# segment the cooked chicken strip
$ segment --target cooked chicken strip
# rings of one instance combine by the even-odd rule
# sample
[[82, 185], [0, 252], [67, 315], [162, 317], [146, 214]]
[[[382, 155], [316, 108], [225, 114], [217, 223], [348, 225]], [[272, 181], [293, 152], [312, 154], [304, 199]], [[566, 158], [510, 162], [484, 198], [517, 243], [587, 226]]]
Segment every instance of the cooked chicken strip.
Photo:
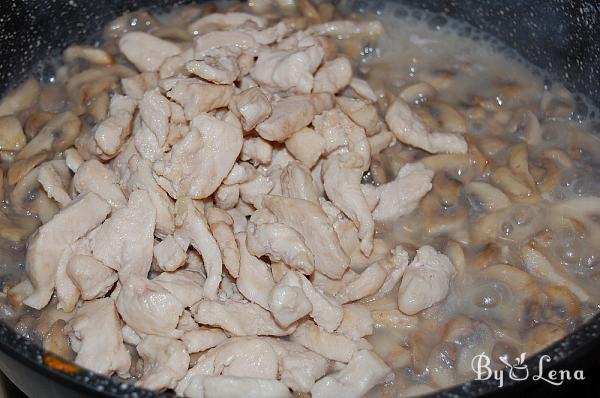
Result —
[[221, 329], [215, 328], [201, 327], [196, 329], [185, 332], [181, 339], [185, 344], [187, 352], [191, 354], [192, 353], [202, 352], [219, 345], [229, 338], [227, 336]]
[[327, 62], [319, 68], [314, 77], [314, 83], [313, 92], [325, 92], [335, 94], [350, 84], [352, 77], [352, 68], [349, 60], [344, 57], [340, 57]]
[[277, 223], [254, 224], [252, 221], [248, 223], [246, 239], [248, 250], [251, 254], [257, 257], [261, 257], [266, 255], [273, 261], [282, 261], [291, 267], [309, 275], [314, 271], [314, 258], [301, 235], [293, 229], [283, 224]]
[[127, 207], [116, 210], [108, 220], [104, 222], [93, 238], [93, 256], [106, 265], [118, 271], [121, 279], [128, 275], [146, 276], [150, 268], [153, 255], [154, 232], [156, 213], [149, 196], [145, 191], [137, 190], [130, 194]]
[[224, 265], [231, 276], [238, 278], [240, 267], [240, 250], [236, 242], [233, 229], [233, 220], [229, 214], [223, 210], [216, 208], [211, 208], [206, 210], [207, 220], [211, 231], [220, 249]]
[[241, 203], [251, 205], [255, 208], [260, 208], [263, 196], [272, 192], [276, 184], [270, 176], [257, 175], [257, 177], [252, 180], [239, 185]]
[[170, 292], [175, 297], [179, 300], [184, 307], [190, 307], [201, 300], [203, 296], [203, 287], [206, 279], [199, 273], [183, 269], [173, 272], [164, 272], [151, 280], [155, 282]]
[[272, 104], [272, 113], [268, 118], [256, 126], [256, 130], [261, 137], [268, 141], [284, 141], [296, 133], [310, 124], [315, 114], [315, 108], [309, 96], [302, 95], [288, 97], [280, 100]]
[[206, 272], [206, 281], [204, 285], [204, 297], [211, 299], [216, 299], [218, 287], [221, 281], [222, 263], [222, 259], [219, 246], [210, 232], [207, 222], [203, 214], [196, 209], [191, 199], [187, 198], [176, 201], [176, 224], [179, 228], [175, 233], [190, 241], [192, 246], [202, 255]]
[[238, 94], [234, 95], [229, 103], [229, 108], [241, 121], [244, 131], [250, 131], [270, 116], [272, 110], [270, 101], [268, 99], [261, 89], [257, 87], [254, 87], [243, 91]]
[[398, 140], [404, 143], [424, 150], [431, 153], [467, 153], [467, 144], [463, 137], [452, 133], [430, 132], [428, 128], [410, 108], [404, 101], [397, 99], [386, 111], [385, 119], [390, 129], [395, 135]]
[[311, 175], [309, 170], [303, 164], [293, 161], [295, 162], [289, 162], [280, 175], [282, 195], [287, 197], [307, 200], [319, 204], [319, 196]]
[[169, 119], [171, 115], [171, 108], [167, 99], [160, 92], [158, 88], [148, 91], [144, 94], [139, 106], [139, 117], [134, 124], [134, 129], [133, 134], [136, 148], [142, 157], [151, 161], [154, 161], [161, 157], [165, 149], [169, 128]]
[[37, 179], [45, 190], [49, 198], [56, 200], [60, 205], [61, 207], [65, 207], [71, 202], [71, 198], [65, 189], [65, 187], [63, 179], [56, 169], [52, 162], [47, 162], [40, 166]]
[[302, 289], [302, 285], [299, 276], [292, 271], [288, 271], [286, 274], [272, 290], [270, 294], [269, 308], [277, 322], [282, 326], [287, 327], [299, 319], [312, 312], [312, 305]]
[[356, 78], [352, 78], [350, 83], [350, 87], [361, 97], [371, 103], [377, 102], [378, 97], [373, 90], [365, 80], [360, 79]]
[[269, 338], [269, 342], [276, 352], [279, 357], [280, 367], [280, 380], [291, 389], [295, 392], [309, 392], [311, 388], [317, 380], [327, 373], [328, 362], [325, 358], [318, 354], [308, 350], [300, 344], [278, 339]]
[[313, 124], [315, 131], [322, 135], [325, 141], [326, 149], [327, 154], [335, 151], [343, 153], [351, 152], [359, 155], [362, 161], [360, 166], [361, 170], [365, 171], [369, 168], [371, 155], [370, 152], [370, 146], [363, 128], [354, 123], [351, 119], [338, 109], [335, 109], [324, 112], [314, 118]]
[[370, 344], [364, 340], [354, 341], [349, 339], [343, 335], [328, 333], [322, 330], [315, 324], [311, 321], [304, 321], [291, 336], [291, 340], [298, 343], [315, 352], [329, 359], [336, 361], [345, 363], [349, 362], [354, 354], [361, 349], [370, 349]]
[[306, 167], [311, 168], [315, 165], [325, 150], [325, 141], [323, 137], [312, 129], [307, 127], [295, 133], [285, 141], [286, 148], [296, 159], [303, 163]]
[[322, 170], [325, 191], [329, 199], [353, 221], [358, 226], [358, 235], [361, 241], [360, 249], [366, 256], [370, 255], [373, 249], [373, 238], [375, 229], [375, 225], [371, 211], [361, 188], [361, 182], [363, 171], [361, 167], [362, 163], [360, 156], [355, 153], [332, 155], [324, 162]]
[[348, 266], [349, 260], [341, 248], [339, 240], [328, 220], [326, 215], [318, 205], [308, 201], [277, 196], [268, 195], [263, 198], [263, 205], [277, 217], [278, 222], [285, 224], [299, 232], [302, 236], [307, 246], [314, 255], [315, 269], [333, 278], [340, 278]]
[[175, 330], [184, 309], [183, 304], [171, 293], [157, 282], [136, 275], [132, 275], [121, 281], [121, 288], [116, 300], [117, 309], [123, 321], [138, 333], [176, 337], [180, 332]]
[[158, 391], [168, 388], [174, 388], [179, 380], [184, 377], [188, 369], [190, 359], [183, 343], [179, 340], [167, 337], [148, 335], [142, 341], [136, 348], [144, 364], [143, 375], [136, 384], [144, 388]]
[[373, 334], [374, 326], [374, 322], [368, 307], [362, 304], [356, 303], [343, 305], [343, 318], [341, 323], [337, 329], [336, 332], [340, 333], [353, 340], [358, 340], [363, 337]]
[[343, 311], [341, 306], [336, 299], [327, 295], [312, 285], [310, 281], [301, 275], [297, 275], [304, 293], [312, 305], [312, 310], [310, 313], [311, 318], [322, 328], [327, 332], [332, 332], [339, 326], [343, 316]]
[[250, 301], [255, 303], [266, 309], [269, 309], [269, 296], [275, 284], [271, 273], [266, 263], [249, 253], [246, 244], [246, 233], [238, 233], [236, 239], [240, 252], [240, 266], [239, 275], [236, 281], [238, 289], [243, 296]]
[[166, 236], [172, 234], [175, 228], [174, 223], [174, 203], [167, 193], [158, 185], [152, 173], [152, 166], [149, 161], [138, 156], [134, 155], [128, 162], [131, 174], [127, 182], [127, 190], [131, 192], [137, 189], [143, 190], [147, 192], [156, 210], [156, 233], [160, 236]]
[[254, 137], [243, 140], [244, 141], [240, 158], [241, 160], [246, 161], [250, 160], [252, 164], [257, 165], [261, 164], [266, 165], [271, 162], [272, 154], [272, 148], [270, 144], [266, 141], [259, 137]]
[[158, 73], [154, 72], [143, 72], [131, 77], [126, 77], [121, 79], [121, 85], [123, 89], [124, 94], [129, 97], [139, 101], [143, 97], [145, 92], [153, 89], [158, 86], [158, 81], [159, 77]]
[[341, 96], [336, 98], [336, 103], [343, 112], [358, 125], [365, 129], [367, 136], [372, 136], [381, 130], [382, 126], [377, 109], [374, 105], [368, 103], [364, 100]]
[[131, 122], [138, 103], [133, 99], [125, 96], [115, 95], [111, 99], [109, 109], [109, 117], [99, 124], [94, 131], [94, 139], [100, 159], [110, 159], [117, 155], [123, 144], [131, 132]]
[[242, 12], [229, 12], [227, 13], [214, 13], [204, 16], [193, 22], [188, 26], [188, 30], [195, 35], [217, 30], [230, 30], [238, 27], [247, 22], [251, 22], [260, 28], [266, 27], [266, 22], [262, 17]]
[[102, 222], [110, 212], [110, 205], [95, 193], [89, 193], [80, 196], [49, 221], [40, 227], [32, 237], [28, 246], [26, 258], [26, 270], [35, 292], [24, 300], [24, 304], [36, 309], [41, 309], [50, 301], [55, 285], [55, 279], [58, 263], [65, 250], [72, 244]]
[[297, 49], [288, 51], [284, 50], [262, 49], [259, 53], [258, 58], [254, 67], [250, 73], [253, 79], [262, 86], [269, 89], [280, 91], [291, 91], [299, 93], [310, 93], [313, 87], [313, 74], [321, 63], [324, 53], [323, 49], [316, 40], [308, 40]]
[[159, 177], [158, 182], [173, 198], [188, 196], [195, 199], [200, 199], [210, 196], [216, 190], [232, 168], [242, 148], [242, 131], [233, 124], [218, 119], [207, 114], [201, 114], [192, 121], [190, 132], [182, 139], [174, 145], [171, 151], [154, 164], [154, 169]]
[[89, 192], [93, 192], [101, 197], [116, 209], [126, 207], [127, 201], [118, 183], [118, 177], [111, 169], [102, 163], [95, 159], [91, 159], [81, 164], [78, 169], [73, 178], [73, 184], [76, 190], [81, 193]]
[[341, 396], [352, 398], [359, 398], [363, 396], [376, 385], [381, 383], [393, 376], [392, 370], [377, 355], [370, 351], [362, 350], [353, 355], [347, 366], [336, 374], [326, 376], [317, 382], [311, 390], [312, 397], [317, 398], [336, 398]]
[[161, 81], [161, 86], [167, 90], [167, 97], [175, 101], [183, 107], [186, 119], [191, 120], [202, 113], [211, 111], [215, 109], [227, 106], [233, 93], [233, 88], [229, 85], [222, 85], [209, 83], [196, 78], [173, 78], [166, 81]]
[[170, 235], [154, 246], [153, 251], [154, 258], [159, 268], [165, 271], [174, 271], [183, 266], [187, 258], [186, 252], [172, 235]]
[[425, 168], [421, 163], [411, 163], [402, 167], [394, 180], [378, 187], [380, 199], [378, 204], [373, 213], [374, 220], [380, 222], [391, 221], [399, 217], [410, 213], [417, 208], [419, 202], [432, 187], [431, 181], [433, 177], [434, 172]]
[[91, 370], [106, 375], [110, 375], [115, 372], [122, 377], [128, 377], [131, 360], [129, 353], [123, 343], [120, 323], [113, 299], [109, 298], [103, 298], [84, 303], [77, 311], [74, 318], [70, 320], [64, 328], [64, 332], [70, 339], [72, 348], [77, 354], [74, 363]]
[[286, 385], [279, 381], [270, 379], [244, 377], [224, 376], [209, 376], [204, 379], [204, 398], [242, 398], [246, 397], [267, 398], [289, 398], [291, 395]]
[[142, 72], [149, 72], [158, 71], [160, 67], [166, 58], [179, 54], [181, 51], [177, 45], [168, 41], [160, 39], [147, 33], [146, 32], [129, 32], [123, 35], [119, 41], [119, 49], [127, 58], [132, 63]]
[[377, 262], [372, 264], [361, 273], [358, 278], [346, 285], [336, 296], [342, 303], [352, 302], [376, 293], [382, 286], [386, 278], [388, 273], [382, 265]]
[[438, 252], [433, 248], [429, 246], [424, 246], [417, 250], [417, 254], [406, 270], [402, 279], [398, 295], [398, 305], [400, 310], [407, 315], [413, 315], [439, 302], [445, 298], [449, 290], [450, 281], [456, 273], [454, 266], [447, 256]]
[[118, 279], [117, 273], [110, 268], [106, 266], [96, 259], [87, 255], [73, 255], [69, 260], [66, 271], [68, 276], [79, 290], [83, 300], [91, 300], [105, 295], [112, 287]]
[[194, 314], [194, 319], [200, 324], [211, 326], [220, 327], [232, 335], [239, 336], [251, 336], [262, 335], [283, 336], [291, 334], [295, 330], [295, 326], [291, 326], [286, 329], [279, 327], [269, 312], [258, 305], [253, 303], [243, 303], [232, 301], [224, 302], [203, 300], [197, 304]]
[[254, 53], [259, 46], [251, 36], [239, 31], [213, 31], [197, 37], [195, 44], [194, 59], [186, 64], [186, 69], [190, 72], [206, 80], [221, 84], [230, 84], [237, 80], [242, 72], [237, 60], [245, 53]]
[[175, 391], [186, 396], [203, 396], [204, 379], [208, 376], [216, 376], [221, 374], [234, 377], [254, 377], [262, 379], [275, 379], [278, 372], [278, 356], [270, 340], [253, 337], [235, 337], [229, 339], [200, 357], [195, 366], [191, 368], [177, 386]]

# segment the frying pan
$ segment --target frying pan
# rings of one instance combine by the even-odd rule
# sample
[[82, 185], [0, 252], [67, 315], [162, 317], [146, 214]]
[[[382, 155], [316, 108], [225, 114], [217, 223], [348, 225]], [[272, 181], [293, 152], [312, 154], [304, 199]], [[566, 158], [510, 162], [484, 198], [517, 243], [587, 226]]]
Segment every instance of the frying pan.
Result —
[[[585, 93], [593, 102], [600, 103], [600, 4], [592, 0], [530, 0], [526, 2], [517, 0], [406, 0], [402, 2], [417, 12], [424, 10], [449, 16], [469, 23], [479, 30], [499, 39], [526, 59], [548, 72], [575, 92]], [[158, 12], [171, 6], [193, 2], [183, 0], [3, 0], [0, 3], [0, 93], [19, 83], [24, 77], [32, 73], [42, 79], [48, 79], [52, 73], [43, 61], [58, 54], [71, 43], [90, 42], [90, 37], [96, 37], [106, 23], [125, 12], [143, 8]], [[139, 389], [131, 385], [97, 375], [56, 358], [0, 323], [0, 370], [30, 397], [151, 397], [166, 396]], [[542, 355], [549, 355], [550, 361], [544, 369], [588, 369], [600, 359], [600, 314], [564, 338], [526, 361], [531, 374], [537, 374], [539, 360]], [[504, 374], [505, 386], [499, 390], [497, 381], [472, 381], [431, 395], [442, 397], [456, 397], [510, 395], [559, 396], [562, 390], [543, 382], [536, 382], [531, 379], [519, 382], [514, 381]], [[352, 7], [360, 11], [382, 12], [384, 1], [350, 1]], [[581, 101], [577, 101], [576, 116], [593, 116], [591, 110]], [[594, 396], [600, 396], [597, 390]]]

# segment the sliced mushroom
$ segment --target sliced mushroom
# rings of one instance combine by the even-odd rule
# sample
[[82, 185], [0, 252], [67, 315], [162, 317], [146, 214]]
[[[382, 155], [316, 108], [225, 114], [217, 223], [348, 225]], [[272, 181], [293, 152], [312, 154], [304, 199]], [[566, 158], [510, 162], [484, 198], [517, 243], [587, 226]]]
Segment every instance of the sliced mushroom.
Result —
[[0, 117], [8, 115], [14, 115], [34, 105], [37, 101], [41, 90], [39, 82], [33, 79], [29, 79], [23, 83], [18, 87], [6, 95], [0, 102]]
[[18, 118], [13, 116], [0, 117], [0, 150], [7, 151], [17, 151], [25, 146], [26, 141], [22, 126]]
[[38, 154], [44, 151], [53, 151], [57, 152], [65, 150], [74, 143], [81, 130], [81, 123], [79, 119], [74, 113], [67, 111], [56, 116], [47, 123], [42, 129], [18, 154], [16, 158], [18, 160], [25, 159]]

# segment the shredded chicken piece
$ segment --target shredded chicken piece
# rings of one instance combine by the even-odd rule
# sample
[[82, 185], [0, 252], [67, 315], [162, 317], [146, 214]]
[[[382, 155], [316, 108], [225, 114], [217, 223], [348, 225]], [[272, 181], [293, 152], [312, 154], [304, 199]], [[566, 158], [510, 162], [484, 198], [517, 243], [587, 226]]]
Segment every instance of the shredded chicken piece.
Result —
[[197, 272], [183, 269], [175, 272], [164, 272], [151, 280], [155, 282], [170, 292], [175, 297], [179, 300], [184, 307], [190, 307], [201, 300], [203, 296], [203, 288], [205, 281], [205, 277]]
[[277, 322], [282, 326], [287, 327], [311, 312], [313, 308], [311, 303], [306, 296], [302, 288], [300, 277], [292, 271], [288, 271], [272, 290], [270, 294], [269, 308]]
[[188, 198], [178, 200], [176, 204], [176, 224], [179, 228], [176, 233], [183, 238], [187, 240], [202, 256], [206, 273], [206, 281], [204, 285], [204, 297], [211, 299], [215, 299], [217, 294], [218, 287], [221, 281], [222, 263], [221, 253], [218, 245], [211, 233], [204, 215], [196, 209], [192, 200]]
[[256, 130], [261, 137], [268, 141], [284, 141], [290, 137], [295, 133], [308, 126], [311, 122], [315, 114], [315, 108], [309, 96], [302, 95], [288, 97], [273, 103], [271, 115], [265, 120], [256, 126]]
[[135, 100], [126, 96], [114, 95], [111, 99], [109, 109], [109, 117], [99, 124], [94, 131], [94, 139], [100, 159], [110, 159], [116, 156], [121, 148], [126, 139], [131, 134], [131, 124], [137, 104]]
[[344, 57], [340, 57], [333, 60], [326, 62], [316, 73], [314, 77], [314, 83], [313, 92], [325, 92], [335, 94], [350, 84], [352, 77], [352, 68], [349, 60]]
[[45, 190], [49, 198], [56, 200], [60, 205], [61, 207], [65, 207], [71, 202], [71, 198], [65, 189], [63, 179], [51, 162], [47, 162], [40, 166], [37, 179]]
[[176, 328], [184, 308], [180, 301], [166, 289], [157, 282], [139, 276], [131, 275], [125, 280], [121, 280], [121, 287], [116, 300], [117, 310], [125, 323], [138, 333], [176, 337], [177, 333]]
[[236, 282], [239, 292], [248, 300], [257, 304], [266, 309], [269, 309], [269, 295], [275, 284], [271, 273], [266, 263], [249, 253], [246, 247], [246, 234], [240, 232], [236, 237], [240, 253], [240, 264], [239, 275]]
[[61, 257], [70, 245], [96, 227], [105, 219], [110, 212], [110, 205], [104, 200], [94, 193], [89, 193], [80, 196], [49, 221], [38, 229], [31, 239], [26, 256], [26, 270], [35, 292], [24, 300], [24, 304], [36, 309], [41, 309], [47, 305], [54, 291], [57, 266]]
[[361, 250], [366, 256], [370, 255], [373, 249], [373, 238], [375, 229], [375, 225], [371, 211], [361, 187], [362, 171], [362, 160], [356, 153], [347, 154], [333, 155], [328, 158], [323, 165], [322, 173], [325, 191], [329, 199], [353, 221], [358, 226], [358, 235], [361, 241]]
[[87, 302], [77, 309], [74, 317], [67, 324], [63, 331], [69, 336], [73, 350], [78, 353], [74, 363], [91, 370], [108, 376], [115, 372], [122, 377], [128, 376], [131, 362], [131, 358], [123, 343], [120, 323], [113, 299], [109, 298], [103, 298]]
[[291, 336], [292, 341], [298, 343], [328, 359], [344, 363], [348, 363], [356, 352], [363, 349], [370, 349], [370, 344], [364, 340], [354, 341], [341, 334], [332, 333], [328, 333], [322, 330], [315, 324], [311, 321], [304, 321]]
[[452, 133], [430, 132], [426, 125], [412, 111], [406, 103], [398, 98], [386, 111], [385, 119], [390, 129], [395, 135], [398, 140], [404, 143], [424, 150], [431, 153], [467, 153], [467, 142], [460, 136]]
[[305, 40], [300, 42], [298, 49], [284, 50], [277, 50], [264, 48], [260, 50], [254, 67], [250, 73], [251, 77], [262, 86], [269, 89], [283, 91], [291, 91], [299, 93], [310, 93], [313, 88], [314, 79], [313, 74], [321, 63], [324, 55], [324, 50], [317, 41], [311, 38]]
[[127, 201], [123, 192], [118, 184], [118, 177], [110, 168], [95, 159], [91, 159], [82, 163], [79, 167], [73, 178], [73, 184], [76, 190], [81, 193], [89, 192], [93, 192], [101, 197], [105, 200], [112, 206], [117, 209], [126, 206]]
[[252, 397], [273, 398], [285, 398], [292, 397], [286, 385], [279, 381], [266, 379], [245, 377], [223, 376], [209, 376], [204, 379], [204, 398], [211, 398], [229, 397], [234, 398]]
[[416, 209], [421, 199], [431, 190], [432, 186], [431, 181], [433, 177], [433, 171], [427, 169], [420, 163], [411, 163], [402, 167], [394, 180], [378, 187], [380, 200], [378, 204], [372, 212], [374, 220], [380, 222], [391, 221], [399, 217], [410, 213]]
[[274, 214], [279, 222], [292, 228], [302, 235], [307, 246], [313, 254], [315, 263], [315, 269], [333, 278], [340, 278], [348, 266], [349, 260], [341, 248], [339, 240], [328, 220], [326, 215], [319, 206], [306, 200], [266, 195], [263, 200], [263, 205]]
[[283, 336], [291, 334], [296, 329], [293, 325], [287, 328], [280, 327], [275, 321], [269, 312], [258, 305], [253, 303], [244, 303], [232, 301], [227, 302], [202, 300], [195, 308], [194, 319], [200, 324], [210, 326], [220, 327], [232, 335], [239, 336], [251, 336], [262, 335]]
[[423, 310], [444, 299], [448, 293], [450, 281], [456, 273], [454, 266], [447, 256], [438, 252], [433, 248], [429, 246], [424, 246], [417, 250], [417, 254], [404, 273], [398, 295], [398, 307], [404, 314], [413, 315]]
[[161, 39], [144, 32], [129, 32], [122, 36], [119, 42], [119, 49], [127, 58], [132, 63], [142, 72], [151, 72], [158, 71], [163, 62], [169, 57], [179, 54], [181, 51], [177, 45], [168, 41]]
[[358, 340], [363, 337], [373, 334], [374, 328], [374, 322], [368, 307], [362, 304], [356, 303], [343, 305], [343, 319], [336, 331], [353, 340]]
[[211, 231], [220, 249], [222, 255], [223, 263], [230, 275], [237, 279], [240, 271], [240, 250], [236, 242], [233, 229], [233, 219], [228, 213], [223, 210], [216, 208], [210, 208], [206, 210], [207, 220]]
[[231, 85], [214, 84], [193, 78], [173, 78], [166, 81], [161, 81], [161, 87], [167, 91], [167, 97], [173, 100], [183, 107], [186, 119], [191, 120], [202, 113], [211, 111], [215, 109], [227, 106], [233, 93], [233, 89]]
[[342, 320], [343, 315], [343, 311], [341, 306], [335, 298], [329, 296], [313, 286], [309, 280], [301, 276], [297, 276], [301, 285], [303, 291], [312, 306], [312, 309], [310, 315], [317, 324], [327, 332], [333, 332], [339, 325]]
[[195, 329], [185, 332], [182, 339], [186, 347], [187, 352], [191, 354], [192, 353], [202, 352], [217, 346], [227, 340], [228, 338], [222, 330], [217, 328], [200, 327], [200, 328]]
[[270, 144], [266, 141], [259, 137], [252, 137], [254, 138], [245, 139], [244, 141], [240, 158], [244, 161], [251, 160], [253, 164], [257, 165], [261, 164], [266, 165], [271, 162], [272, 154], [272, 148]]
[[361, 160], [360, 169], [365, 171], [369, 168], [371, 155], [370, 148], [364, 129], [355, 123], [339, 109], [334, 109], [324, 112], [314, 118], [313, 125], [315, 129], [324, 138], [325, 142], [326, 153], [330, 153], [335, 152], [343, 154], [350, 152], [358, 155]]
[[361, 127], [364, 128], [367, 136], [372, 136], [381, 130], [382, 126], [377, 110], [375, 106], [366, 102], [364, 100], [341, 96], [336, 97], [336, 102], [340, 109], [354, 122]]
[[309, 168], [312, 168], [318, 161], [325, 150], [325, 141], [322, 135], [318, 134], [311, 128], [304, 128], [294, 134], [284, 142], [289, 153]]
[[216, 191], [221, 183], [231, 170], [242, 148], [242, 130], [227, 120], [223, 121], [207, 114], [201, 114], [192, 120], [190, 132], [178, 142], [173, 147], [163, 158], [154, 164], [154, 169], [159, 177], [158, 182], [174, 199], [186, 196], [196, 199], [206, 198]]
[[179, 340], [167, 337], [148, 335], [142, 341], [136, 348], [144, 364], [143, 374], [137, 384], [144, 388], [152, 390], [161, 390], [165, 388], [174, 388], [179, 380], [184, 377], [188, 369], [190, 359], [183, 343]]
[[244, 131], [250, 131], [270, 116], [272, 110], [270, 101], [260, 88], [254, 87], [243, 91], [238, 94], [234, 95], [229, 103], [229, 108], [241, 121]]
[[120, 278], [133, 274], [145, 277], [149, 271], [153, 255], [154, 232], [156, 213], [148, 194], [144, 191], [138, 190], [131, 193], [126, 207], [114, 211], [111, 217], [103, 223], [93, 239], [93, 256], [101, 261], [106, 265], [118, 271]]
[[339, 372], [335, 374], [326, 376], [317, 382], [311, 390], [311, 395], [315, 398], [330, 398], [341, 397], [360, 398], [376, 385], [383, 382], [393, 376], [391, 369], [377, 355], [370, 351], [362, 350], [355, 353], [352, 358], [344, 368]]
[[96, 259], [87, 255], [73, 255], [69, 260], [66, 271], [69, 278], [73, 282], [80, 292], [82, 300], [90, 300], [104, 296], [112, 287], [118, 279], [117, 273], [110, 268], [106, 266]]
[[283, 261], [288, 265], [306, 274], [311, 274], [314, 270], [314, 260], [312, 252], [308, 248], [304, 240], [300, 234], [295, 230], [283, 224], [277, 223], [262, 223], [257, 225], [251, 220], [248, 224], [247, 229], [246, 240], [248, 251], [258, 258], [266, 255], [273, 261]]
[[319, 195], [316, 188], [309, 170], [300, 163], [295, 161], [293, 162], [289, 162], [283, 170], [280, 177], [281, 181], [281, 185], [282, 195], [287, 197], [307, 200], [319, 204]]

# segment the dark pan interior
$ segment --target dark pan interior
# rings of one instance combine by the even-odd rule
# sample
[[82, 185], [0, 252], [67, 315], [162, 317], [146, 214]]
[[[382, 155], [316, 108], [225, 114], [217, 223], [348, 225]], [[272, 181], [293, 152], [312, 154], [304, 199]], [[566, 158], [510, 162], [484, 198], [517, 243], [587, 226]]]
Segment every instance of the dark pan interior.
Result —
[[[498, 38], [533, 63], [565, 83], [572, 90], [585, 94], [596, 103], [600, 103], [600, 4], [593, 0], [569, 1], [558, 0], [506, 1], [484, 0], [406, 0], [401, 2], [413, 7], [447, 15], [467, 22], [477, 28]], [[160, 10], [172, 5], [192, 3], [187, 0], [1, 0], [0, 4], [0, 93], [15, 85], [32, 71], [43, 79], [49, 78], [53, 72], [43, 62], [72, 43], [88, 41], [98, 33], [107, 22], [126, 11], [142, 8]], [[151, 397], [158, 396], [84, 371], [69, 373], [59, 372], [47, 366], [47, 358], [42, 350], [0, 324], [0, 368], [21, 388], [31, 396], [39, 397], [50, 396], [64, 397], [93, 396]], [[531, 373], [537, 373], [537, 365], [542, 354], [548, 354], [552, 361], [546, 368], [571, 369], [587, 366], [600, 352], [600, 316], [597, 316], [577, 331], [527, 362]], [[540, 387], [540, 383], [526, 382], [513, 383], [505, 374], [506, 386], [499, 392], [495, 381], [482, 381], [470, 382], [434, 395], [447, 397], [498, 394], [513, 394], [519, 389], [519, 395]], [[383, 1], [350, 1], [355, 8], [371, 11], [381, 10]], [[589, 111], [581, 103], [577, 111], [584, 116]], [[547, 395], [559, 393], [560, 389], [549, 389]]]

